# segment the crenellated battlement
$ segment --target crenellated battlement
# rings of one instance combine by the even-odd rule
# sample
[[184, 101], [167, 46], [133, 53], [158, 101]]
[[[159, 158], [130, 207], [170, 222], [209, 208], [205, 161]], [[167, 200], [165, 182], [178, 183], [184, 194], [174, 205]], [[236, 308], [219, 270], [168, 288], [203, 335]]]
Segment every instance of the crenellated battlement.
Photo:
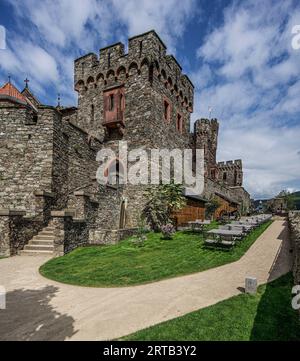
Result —
[[209, 119], [205, 118], [201, 118], [201, 119], [196, 120], [194, 124], [194, 133], [196, 133], [196, 131], [202, 131], [206, 133], [218, 132], [219, 128], [219, 124], [217, 119], [215, 118]]
[[238, 160], [230, 160], [225, 162], [225, 161], [218, 162], [217, 164], [219, 168], [232, 168], [230, 167], [237, 168], [242, 168], [242, 160], [240, 159], [236, 159]]
[[224, 162], [225, 161], [219, 162], [217, 163], [219, 178], [219, 180], [226, 184], [230, 186], [242, 186], [243, 178], [242, 160], [240, 159], [236, 159], [238, 160], [231, 160]]
[[117, 43], [100, 49], [99, 54], [99, 65], [100, 67], [109, 69], [109, 68], [114, 66], [118, 61], [121, 57], [125, 56], [125, 47], [123, 43], [119, 42]]
[[128, 40], [128, 54], [125, 54], [125, 47], [123, 43], [119, 42], [100, 49], [99, 58], [95, 53], [90, 53], [75, 60], [74, 86], [76, 91], [81, 92], [87, 89], [91, 83], [95, 86], [105, 87], [105, 86], [120, 82], [124, 83], [133, 72], [137, 72], [139, 76], [143, 72], [147, 72], [149, 81], [153, 82], [154, 77], [161, 81], [165, 87], [171, 94], [175, 95], [178, 102], [190, 112], [193, 112], [193, 105], [194, 87], [188, 76], [182, 73], [182, 68], [173, 55], [166, 55], [167, 48], [155, 31], [150, 31], [133, 37]]

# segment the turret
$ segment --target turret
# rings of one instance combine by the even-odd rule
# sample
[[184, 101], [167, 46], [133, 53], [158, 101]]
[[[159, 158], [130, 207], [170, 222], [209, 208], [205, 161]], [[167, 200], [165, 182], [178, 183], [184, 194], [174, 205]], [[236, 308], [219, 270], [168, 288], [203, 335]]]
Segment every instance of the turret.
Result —
[[235, 187], [236, 186], [242, 186], [243, 182], [243, 177], [242, 162], [241, 158], [236, 160], [231, 160], [224, 162], [218, 162], [217, 166], [218, 166], [219, 181], [229, 186]]
[[[166, 54], [167, 48], [155, 31], [151, 31], [132, 37], [128, 40], [128, 54], [125, 54], [125, 46], [120, 42], [100, 49], [99, 59], [95, 53], [90, 53], [75, 60], [74, 88], [78, 93], [78, 122], [81, 127], [92, 134], [109, 139], [121, 139], [134, 123], [134, 127], [147, 125], [152, 126], [154, 117], [157, 121], [156, 127], [164, 127], [159, 132], [169, 133], [174, 132], [175, 136], [184, 137], [189, 135], [190, 115], [193, 110], [193, 102], [194, 88], [189, 78], [183, 73], [181, 68], [174, 56]], [[147, 123], [144, 115], [151, 118], [151, 122]], [[152, 104], [151, 113], [149, 111], [149, 104]]]
[[218, 177], [217, 171], [216, 156], [218, 138], [219, 124], [217, 119], [203, 119], [203, 118], [196, 121], [194, 125], [194, 143], [196, 149], [204, 149], [204, 153], [205, 171], [206, 176], [214, 180]]

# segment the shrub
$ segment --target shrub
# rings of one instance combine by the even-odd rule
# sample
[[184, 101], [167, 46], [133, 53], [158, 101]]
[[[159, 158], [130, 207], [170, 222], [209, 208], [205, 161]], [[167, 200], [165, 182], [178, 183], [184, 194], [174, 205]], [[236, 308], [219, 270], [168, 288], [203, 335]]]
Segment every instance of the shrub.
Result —
[[148, 231], [145, 226], [145, 223], [143, 219], [140, 219], [138, 226], [137, 234], [133, 237], [132, 242], [135, 246], [140, 247], [144, 246], [144, 243], [147, 239], [147, 235], [146, 235]]
[[172, 239], [173, 234], [175, 233], [175, 229], [173, 225], [171, 223], [167, 223], [169, 224], [164, 225], [161, 227], [161, 231], [163, 235], [164, 238], [167, 239]]

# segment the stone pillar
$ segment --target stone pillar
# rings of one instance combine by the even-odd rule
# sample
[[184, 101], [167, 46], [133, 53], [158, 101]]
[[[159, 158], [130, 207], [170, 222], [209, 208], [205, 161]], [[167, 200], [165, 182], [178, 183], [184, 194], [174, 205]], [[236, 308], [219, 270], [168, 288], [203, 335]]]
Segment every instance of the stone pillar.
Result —
[[49, 224], [51, 226], [54, 228], [54, 252], [55, 256], [63, 256], [65, 253], [66, 230], [66, 223], [71, 220], [74, 214], [73, 212], [65, 211], [52, 211], [51, 214], [51, 220]]
[[21, 211], [5, 209], [0, 209], [0, 256], [9, 256], [17, 253], [18, 248], [19, 244], [19, 236], [17, 230], [15, 230], [13, 225], [18, 223], [23, 217], [26, 213], [25, 211]]
[[54, 195], [53, 193], [40, 190], [36, 191], [35, 192], [35, 203], [36, 219], [37, 219], [47, 224], [50, 218], [50, 217], [52, 201], [54, 199]]
[[76, 216], [77, 219], [85, 220], [87, 219], [89, 202], [90, 200], [90, 196], [87, 192], [83, 191], [75, 191], [74, 194], [76, 198], [75, 202]]
[[0, 256], [5, 256], [3, 257], [10, 256], [10, 229], [9, 225], [10, 221], [9, 222], [9, 217], [10, 216], [2, 214], [5, 212], [2, 210], [0, 210]]

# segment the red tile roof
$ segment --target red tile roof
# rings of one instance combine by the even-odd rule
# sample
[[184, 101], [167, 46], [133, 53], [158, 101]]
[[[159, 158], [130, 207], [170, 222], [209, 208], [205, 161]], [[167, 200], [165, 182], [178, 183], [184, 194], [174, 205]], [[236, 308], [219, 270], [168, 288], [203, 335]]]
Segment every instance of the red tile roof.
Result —
[[26, 102], [26, 98], [21, 94], [15, 86], [8, 82], [3, 86], [0, 89], [0, 95], [8, 96], [16, 99], [23, 102]]

